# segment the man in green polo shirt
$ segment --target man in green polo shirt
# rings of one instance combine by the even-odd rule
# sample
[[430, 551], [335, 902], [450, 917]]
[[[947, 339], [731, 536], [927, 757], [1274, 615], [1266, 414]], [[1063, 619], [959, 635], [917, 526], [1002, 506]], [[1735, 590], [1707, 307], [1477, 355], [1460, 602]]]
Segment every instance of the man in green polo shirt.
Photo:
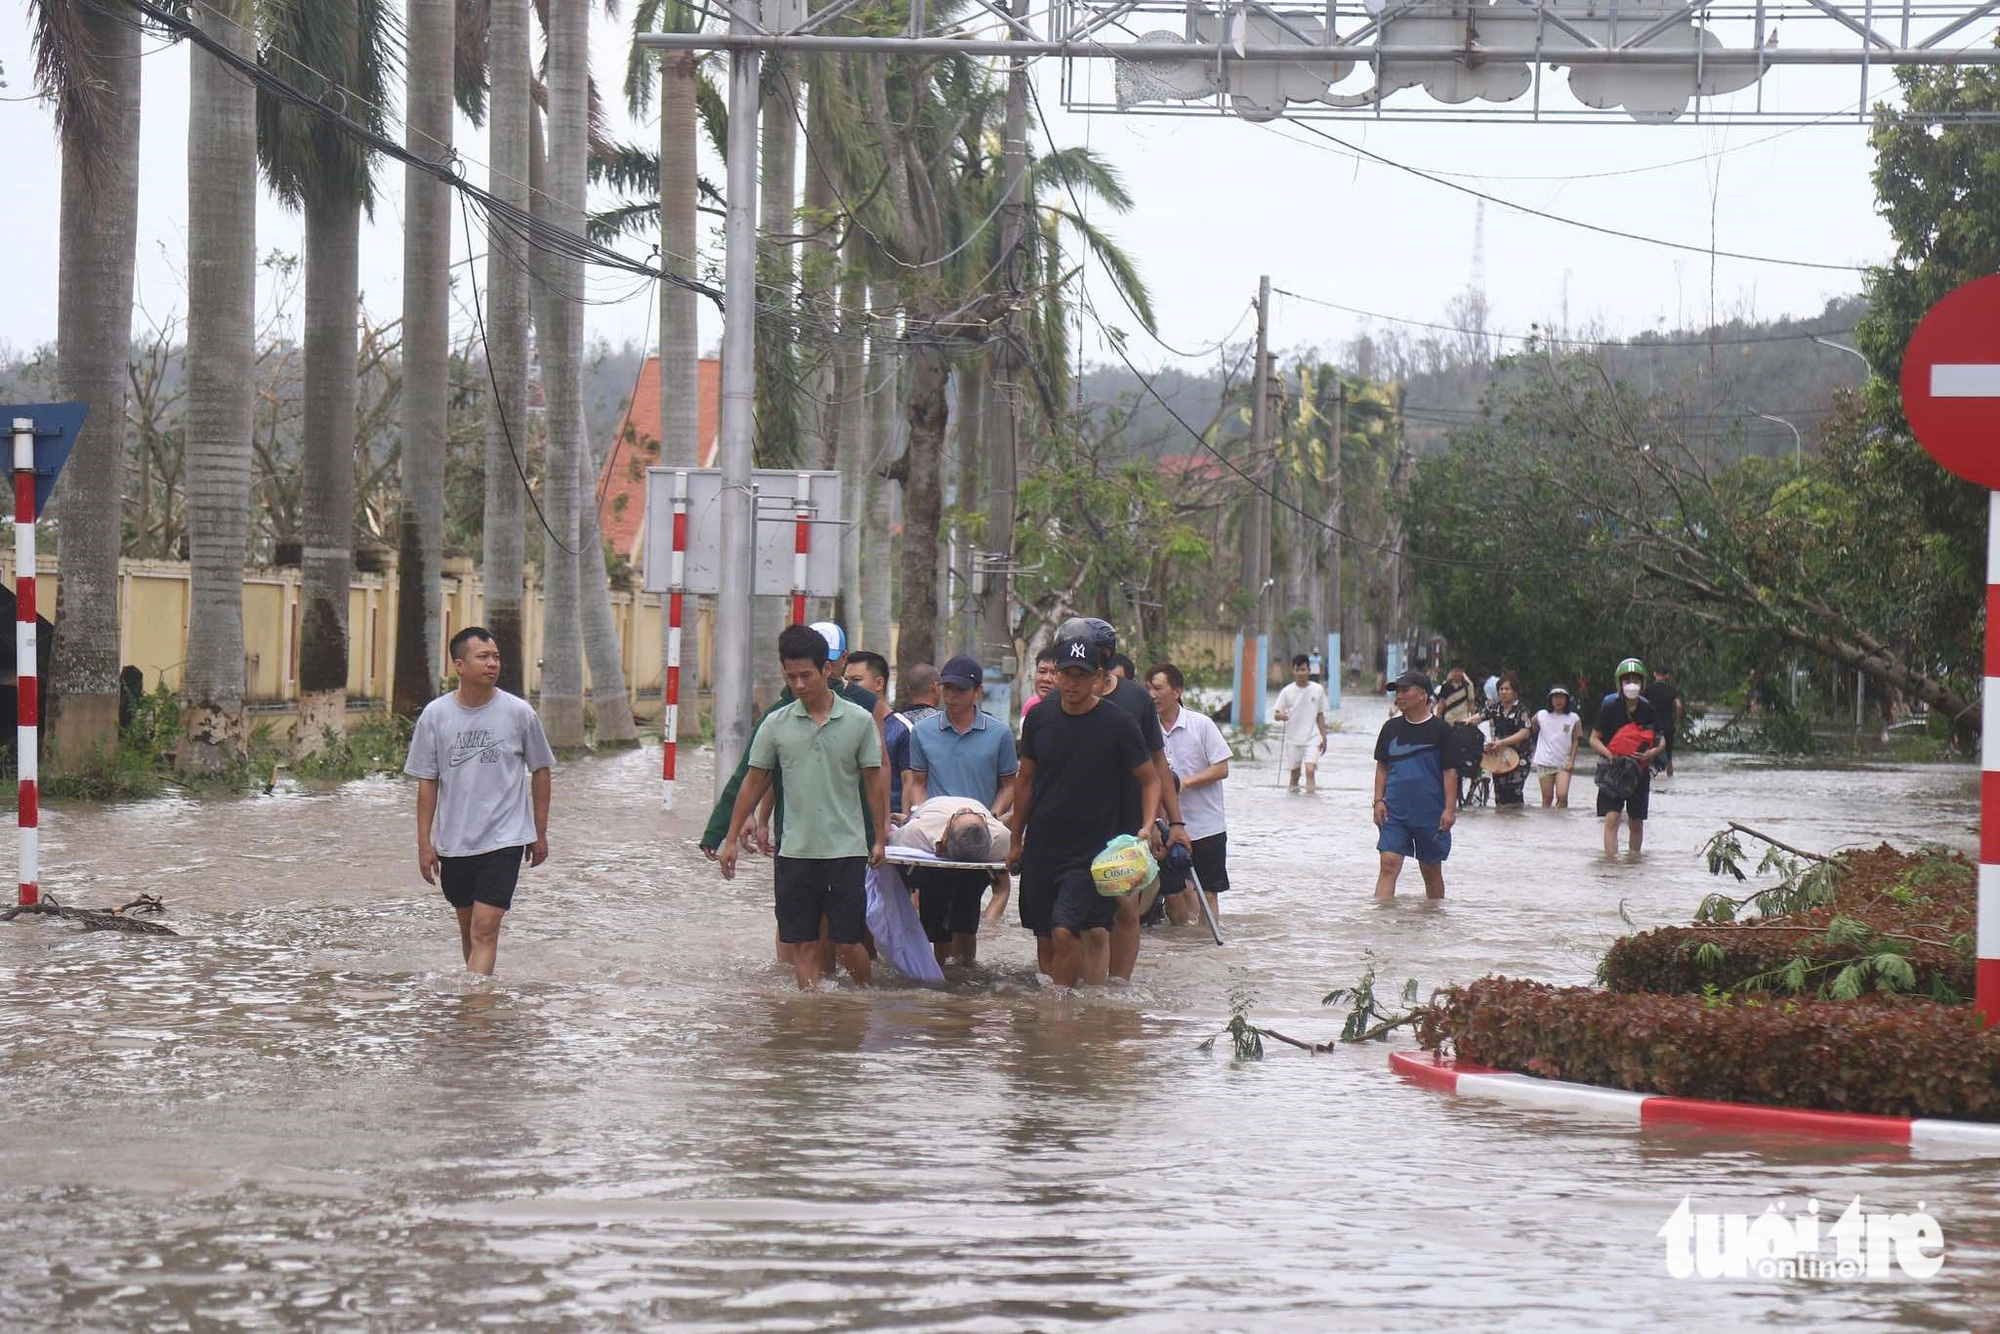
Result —
[[[785, 682], [795, 696], [793, 703], [768, 715], [755, 732], [748, 753], [748, 773], [731, 812], [729, 831], [718, 858], [725, 879], [734, 879], [742, 827], [778, 773], [782, 779], [789, 805], [776, 858], [775, 903], [780, 942], [797, 945], [819, 941], [822, 916], [827, 920], [838, 959], [863, 986], [871, 981], [866, 945], [866, 867], [882, 863], [888, 822], [888, 784], [878, 729], [870, 713], [834, 693], [827, 678], [827, 642], [817, 631], [796, 624], [782, 632], [777, 645]], [[815, 990], [823, 974], [818, 949], [793, 950], [794, 972], [801, 990]], [[867, 810], [860, 800], [866, 774]]]

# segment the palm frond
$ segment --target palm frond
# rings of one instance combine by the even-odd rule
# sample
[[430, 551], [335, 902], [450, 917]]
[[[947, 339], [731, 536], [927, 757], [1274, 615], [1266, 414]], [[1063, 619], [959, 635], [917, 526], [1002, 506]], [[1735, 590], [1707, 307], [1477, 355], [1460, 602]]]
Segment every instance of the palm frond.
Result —
[[[259, 59], [264, 68], [379, 134], [390, 130], [385, 111], [389, 90], [400, 68], [403, 45], [400, 21], [385, 0], [268, 0], [264, 7], [264, 44]], [[369, 208], [373, 201], [373, 153], [326, 118], [287, 104], [260, 88], [257, 99], [258, 152], [268, 181], [282, 202], [297, 208], [311, 198], [354, 200]]]
[[454, 102], [476, 128], [483, 125], [489, 87], [490, 43], [490, 0], [456, 0], [454, 32]]
[[1111, 238], [1080, 215], [1058, 208], [1055, 213], [1078, 232], [1090, 253], [1100, 261], [1116, 289], [1130, 306], [1148, 332], [1157, 332], [1149, 291], [1134, 262]]
[[1135, 203], [1118, 171], [1088, 147], [1072, 146], [1037, 157], [1030, 165], [1030, 193], [1039, 198], [1044, 186], [1059, 186], [1069, 193], [1079, 196], [1086, 192], [1095, 196], [1115, 213], [1128, 213]]
[[650, 202], [637, 202], [619, 205], [587, 214], [586, 231], [591, 241], [606, 244], [631, 236], [650, 238], [658, 236], [660, 204], [655, 200]]
[[728, 114], [726, 98], [710, 72], [704, 67], [698, 74], [696, 84], [696, 102], [697, 114], [716, 152], [726, 157]]
[[34, 81], [41, 96], [52, 103], [55, 122], [66, 153], [74, 153], [87, 185], [96, 182], [108, 165], [102, 146], [109, 141], [111, 121], [115, 113], [103, 73], [103, 54], [83, 12], [91, 0], [35, 0], [33, 46], [35, 61]]

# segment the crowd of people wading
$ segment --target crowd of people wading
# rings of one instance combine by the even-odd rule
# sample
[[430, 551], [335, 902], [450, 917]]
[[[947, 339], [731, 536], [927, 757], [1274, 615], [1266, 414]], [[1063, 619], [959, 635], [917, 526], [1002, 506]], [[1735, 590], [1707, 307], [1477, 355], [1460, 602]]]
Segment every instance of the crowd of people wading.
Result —
[[[830, 622], [787, 626], [772, 647], [785, 681], [715, 803], [699, 847], [733, 880], [747, 851], [771, 858], [776, 957], [809, 990], [843, 968], [857, 984], [870, 983], [881, 933], [909, 918], [942, 966], [974, 967], [981, 929], [1003, 923], [1010, 901], [1036, 943], [1037, 969], [1061, 987], [1132, 979], [1147, 925], [1203, 923], [1219, 942], [1220, 897], [1231, 890], [1226, 802], [1233, 752], [1213, 718], [1187, 703], [1184, 671], [1164, 660], [1139, 673], [1106, 620], [1072, 617], [1039, 654], [1017, 732], [984, 708], [984, 669], [968, 654], [903, 670], [892, 707], [889, 664], [877, 653], [850, 650], [843, 627]], [[1553, 684], [1533, 702], [1515, 671], [1494, 671], [1481, 683], [1455, 662], [1441, 683], [1413, 670], [1387, 684], [1392, 708], [1375, 741], [1371, 815], [1378, 832], [1377, 898], [1392, 899], [1405, 861], [1415, 857], [1427, 898], [1441, 898], [1458, 810], [1469, 801], [1519, 808], [1537, 785], [1542, 807], [1566, 808], [1579, 758], [1591, 759], [1605, 855], [1641, 852], [1655, 773], [1670, 775], [1684, 708], [1670, 675], [1627, 657], [1586, 721], [1568, 684]], [[554, 755], [527, 701], [498, 688], [499, 652], [490, 632], [465, 627], [450, 643], [459, 685], [423, 710], [404, 770], [417, 780], [418, 870], [455, 911], [467, 969], [490, 974], [522, 867], [545, 862]], [[1327, 693], [1302, 654], [1275, 703], [1280, 770], [1290, 791], [1314, 792], [1334, 720]]]

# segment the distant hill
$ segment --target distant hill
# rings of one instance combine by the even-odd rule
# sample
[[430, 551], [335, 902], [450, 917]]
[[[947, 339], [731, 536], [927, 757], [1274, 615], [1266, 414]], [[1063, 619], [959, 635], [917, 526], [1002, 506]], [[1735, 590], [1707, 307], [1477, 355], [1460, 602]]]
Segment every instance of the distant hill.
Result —
[[[1596, 350], [1611, 374], [1653, 392], [1680, 392], [1699, 415], [1686, 426], [1690, 438], [1741, 439], [1744, 452], [1774, 456], [1791, 451], [1795, 442], [1789, 427], [1752, 416], [1759, 411], [1794, 423], [1810, 450], [1833, 391], [1858, 385], [1864, 368], [1854, 356], [1809, 341], [1812, 334], [1851, 345], [1853, 327], [1868, 307], [1859, 295], [1832, 300], [1817, 317], [1764, 321], [1736, 319], [1707, 328], [1648, 332], [1620, 341], [1597, 329], [1571, 331], [1552, 350]], [[1276, 354], [1279, 366], [1291, 366], [1304, 356], [1375, 378], [1398, 380], [1405, 385], [1407, 433], [1419, 454], [1438, 446], [1452, 426], [1476, 416], [1497, 355], [1522, 350], [1522, 341], [1448, 331], [1374, 331], [1354, 338], [1334, 353], [1286, 350]], [[1133, 416], [1124, 436], [1133, 452], [1153, 456], [1192, 453], [1189, 438], [1124, 365], [1090, 367], [1082, 379], [1084, 401], [1104, 405], [1127, 401]], [[1221, 372], [1166, 368], [1152, 382], [1185, 421], [1199, 429], [1215, 418], [1224, 386]], [[1455, 318], [1465, 319], [1463, 301], [1454, 303]], [[1247, 378], [1247, 369], [1234, 377], [1239, 387]]]

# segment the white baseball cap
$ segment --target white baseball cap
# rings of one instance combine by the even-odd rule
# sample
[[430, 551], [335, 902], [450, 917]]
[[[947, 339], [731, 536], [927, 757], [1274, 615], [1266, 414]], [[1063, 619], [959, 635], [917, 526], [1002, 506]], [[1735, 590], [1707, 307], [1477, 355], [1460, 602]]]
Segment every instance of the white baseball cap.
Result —
[[829, 659], [838, 659], [844, 657], [847, 651], [847, 640], [844, 630], [836, 623], [824, 621], [813, 623], [808, 627], [820, 635], [827, 642]]

